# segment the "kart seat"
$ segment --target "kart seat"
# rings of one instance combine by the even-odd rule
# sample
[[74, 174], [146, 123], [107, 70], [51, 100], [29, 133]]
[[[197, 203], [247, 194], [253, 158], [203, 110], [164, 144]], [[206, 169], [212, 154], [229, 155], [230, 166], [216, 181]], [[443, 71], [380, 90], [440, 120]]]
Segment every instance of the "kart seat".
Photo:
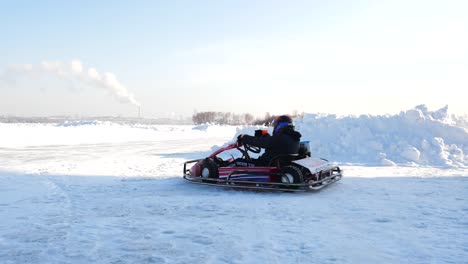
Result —
[[283, 154], [275, 156], [269, 161], [268, 166], [270, 167], [277, 166], [281, 167], [282, 166], [288, 165], [292, 162], [291, 161], [301, 158], [302, 157], [298, 154]]
[[308, 146], [308, 142], [307, 141], [307, 145], [301, 143], [298, 153], [299, 154], [283, 154], [275, 156], [269, 161], [268, 166], [280, 166], [290, 165], [292, 161], [305, 158], [307, 157], [311, 157], [311, 153]]

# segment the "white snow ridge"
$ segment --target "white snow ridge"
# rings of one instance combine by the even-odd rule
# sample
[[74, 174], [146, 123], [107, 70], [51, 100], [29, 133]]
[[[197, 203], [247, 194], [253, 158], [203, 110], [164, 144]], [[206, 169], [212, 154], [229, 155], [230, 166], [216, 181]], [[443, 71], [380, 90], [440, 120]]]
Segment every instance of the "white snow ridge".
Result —
[[182, 166], [184, 161], [205, 157], [216, 148], [236, 138], [237, 133], [252, 133], [257, 127], [120, 124], [90, 120], [52, 124], [0, 123], [0, 263], [398, 263], [465, 263], [468, 258], [468, 124], [466, 117], [449, 116], [447, 107], [432, 112], [422, 105], [396, 115], [378, 116], [338, 116], [323, 114], [306, 114], [295, 119], [296, 128], [311, 145], [313, 155], [337, 162], [344, 171], [344, 178], [318, 192], [294, 193], [239, 191], [207, 186], [193, 185], [182, 180]]
[[448, 107], [432, 112], [428, 111], [424, 104], [395, 116], [370, 116], [364, 115], [357, 117], [337, 117], [333, 115], [306, 115], [297, 122], [297, 127], [311, 143], [312, 148], [317, 155], [345, 162], [360, 163], [376, 165], [384, 165], [396, 163], [405, 164], [467, 168], [468, 164], [468, 127], [466, 122], [455, 123], [447, 113]]

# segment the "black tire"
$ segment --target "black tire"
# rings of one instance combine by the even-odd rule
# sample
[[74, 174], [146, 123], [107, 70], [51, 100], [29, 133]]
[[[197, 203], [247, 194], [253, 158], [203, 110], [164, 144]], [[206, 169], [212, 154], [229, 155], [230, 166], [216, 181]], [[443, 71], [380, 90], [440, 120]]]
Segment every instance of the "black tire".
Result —
[[281, 183], [290, 184], [296, 184], [303, 183], [304, 181], [303, 173], [301, 171], [298, 167], [290, 165], [286, 166], [285, 166], [280, 169], [281, 175], [282, 173], [280, 180]]
[[205, 178], [210, 178], [215, 179], [219, 178], [218, 167], [217, 165], [212, 159], [206, 158], [201, 166], [200, 175], [200, 177]]

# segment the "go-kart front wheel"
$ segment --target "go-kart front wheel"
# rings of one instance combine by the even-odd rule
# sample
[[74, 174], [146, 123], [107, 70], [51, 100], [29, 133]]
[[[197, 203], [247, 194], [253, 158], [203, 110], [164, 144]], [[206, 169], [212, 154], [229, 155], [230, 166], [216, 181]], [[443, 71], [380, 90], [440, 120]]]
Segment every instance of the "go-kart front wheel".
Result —
[[281, 174], [282, 172], [281, 179], [281, 183], [288, 184], [294, 184], [301, 183], [305, 180], [304, 179], [303, 175], [300, 169], [295, 166], [288, 165], [281, 168]]
[[203, 178], [210, 178], [214, 179], [219, 177], [218, 171], [218, 167], [217, 165], [212, 159], [206, 158], [203, 162], [201, 166], [201, 175], [199, 175]]

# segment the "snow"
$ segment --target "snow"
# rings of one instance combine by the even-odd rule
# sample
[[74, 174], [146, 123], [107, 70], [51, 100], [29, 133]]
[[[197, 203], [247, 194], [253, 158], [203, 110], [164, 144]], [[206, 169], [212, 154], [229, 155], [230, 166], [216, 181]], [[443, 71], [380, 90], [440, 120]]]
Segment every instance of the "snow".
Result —
[[448, 115], [446, 107], [436, 111], [429, 111], [422, 105], [393, 116], [372, 116], [364, 115], [357, 117], [352, 116], [340, 117], [333, 115], [307, 114], [302, 119], [296, 120], [296, 126], [303, 134], [305, 140], [311, 141], [311, 149], [315, 151], [316, 155], [346, 163], [361, 163], [373, 165], [392, 164], [392, 163], [464, 168], [468, 167], [468, 127], [465, 122], [458, 121], [459, 125]]
[[468, 133], [465, 119], [448, 115], [446, 108], [431, 112], [423, 105], [392, 116], [336, 116], [324, 114], [307, 114], [295, 120], [297, 128], [310, 143], [313, 154], [339, 163], [345, 172], [342, 180], [318, 192], [308, 193], [281, 193], [240, 191], [191, 184], [181, 179], [183, 162], [205, 156], [218, 147], [230, 142], [240, 133], [251, 133], [259, 127], [241, 127], [208, 125], [192, 126], [124, 124], [96, 121], [69, 122], [53, 124], [38, 124], [0, 123], [0, 263], [314, 263], [464, 263], [468, 257]]

